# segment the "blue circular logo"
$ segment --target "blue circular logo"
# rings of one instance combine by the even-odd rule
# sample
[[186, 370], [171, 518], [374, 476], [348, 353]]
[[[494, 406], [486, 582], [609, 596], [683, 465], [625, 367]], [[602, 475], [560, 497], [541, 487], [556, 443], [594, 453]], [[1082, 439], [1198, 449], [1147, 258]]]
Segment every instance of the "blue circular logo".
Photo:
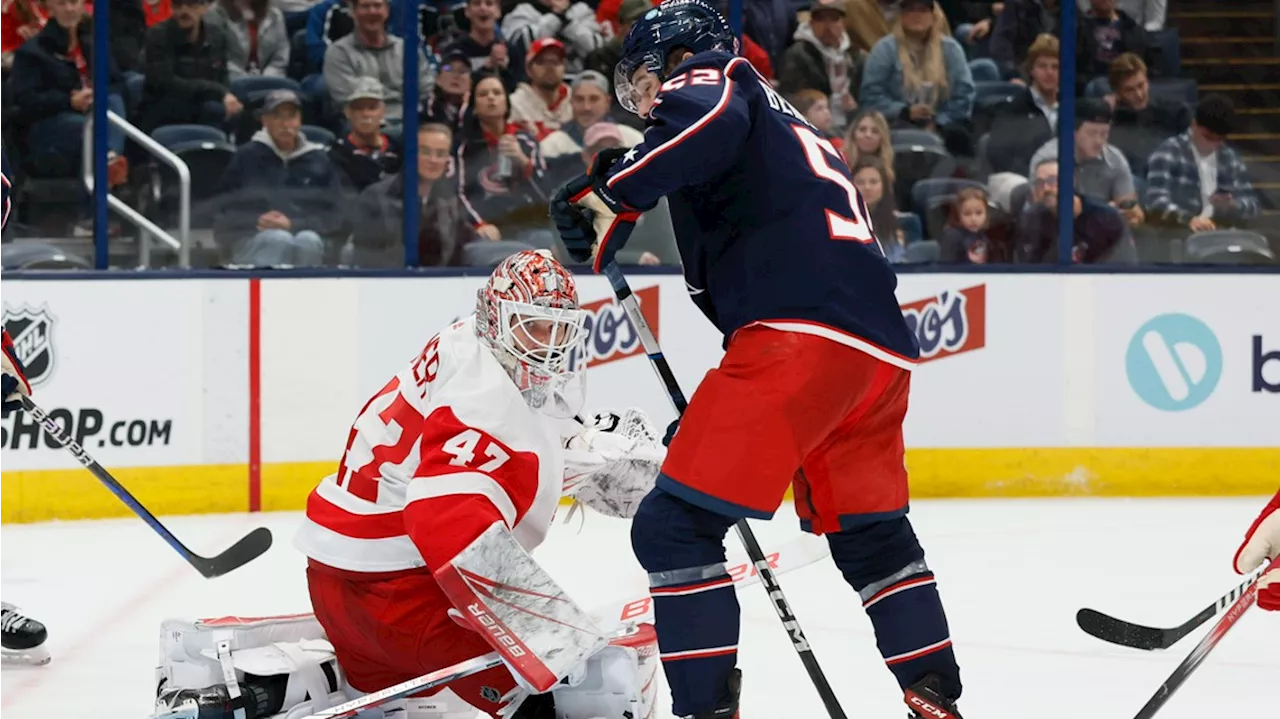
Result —
[[1222, 353], [1220, 344], [1211, 329], [1197, 318], [1183, 314], [1164, 314], [1149, 320], [1135, 334], [1129, 344], [1125, 360], [1128, 381], [1137, 395], [1150, 406], [1163, 411], [1185, 411], [1202, 404], [1216, 388], [1222, 373]]

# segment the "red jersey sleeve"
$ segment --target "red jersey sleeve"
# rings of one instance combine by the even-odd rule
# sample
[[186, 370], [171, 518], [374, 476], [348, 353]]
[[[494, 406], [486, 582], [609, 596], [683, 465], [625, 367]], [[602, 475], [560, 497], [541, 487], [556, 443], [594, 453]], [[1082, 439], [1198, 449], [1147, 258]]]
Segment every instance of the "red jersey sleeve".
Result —
[[449, 407], [439, 407], [424, 420], [421, 438], [421, 461], [406, 490], [404, 517], [407, 532], [429, 567], [434, 570], [448, 562], [496, 521], [502, 521], [510, 529], [517, 525], [532, 505], [539, 489], [539, 461], [536, 452], [516, 451], [484, 430], [464, 424]]

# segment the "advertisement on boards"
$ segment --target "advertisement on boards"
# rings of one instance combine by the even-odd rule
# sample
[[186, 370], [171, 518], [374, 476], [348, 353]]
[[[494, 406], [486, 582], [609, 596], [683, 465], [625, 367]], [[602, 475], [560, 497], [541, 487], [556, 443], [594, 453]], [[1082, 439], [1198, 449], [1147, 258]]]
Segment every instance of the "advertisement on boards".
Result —
[[1133, 277], [1126, 282], [1096, 285], [1096, 337], [1093, 359], [1097, 384], [1095, 395], [1099, 444], [1117, 446], [1169, 446], [1280, 447], [1280, 309], [1280, 282], [1269, 276]]
[[[150, 466], [243, 459], [234, 447], [243, 444], [242, 422], [235, 411], [218, 404], [242, 406], [244, 351], [230, 333], [214, 347], [204, 341], [208, 322], [224, 316], [242, 328], [243, 302], [238, 309], [205, 292], [206, 284], [198, 281], [180, 282], [97, 281], [93, 282], [5, 282], [3, 321], [32, 382], [34, 399], [103, 465]], [[66, 468], [78, 465], [25, 413], [11, 413], [0, 426], [5, 470]], [[206, 418], [206, 398], [213, 400]], [[224, 362], [227, 370], [214, 370]]]

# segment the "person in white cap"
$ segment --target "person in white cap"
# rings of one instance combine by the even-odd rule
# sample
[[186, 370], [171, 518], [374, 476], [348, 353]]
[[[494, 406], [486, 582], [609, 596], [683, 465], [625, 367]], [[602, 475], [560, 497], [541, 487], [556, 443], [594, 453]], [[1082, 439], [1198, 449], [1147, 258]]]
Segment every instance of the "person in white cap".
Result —
[[389, 136], [381, 130], [385, 115], [382, 84], [374, 77], [364, 77], [359, 79], [344, 111], [351, 130], [329, 149], [329, 157], [355, 191], [359, 191], [379, 180], [398, 172], [402, 161], [402, 147], [400, 141]]

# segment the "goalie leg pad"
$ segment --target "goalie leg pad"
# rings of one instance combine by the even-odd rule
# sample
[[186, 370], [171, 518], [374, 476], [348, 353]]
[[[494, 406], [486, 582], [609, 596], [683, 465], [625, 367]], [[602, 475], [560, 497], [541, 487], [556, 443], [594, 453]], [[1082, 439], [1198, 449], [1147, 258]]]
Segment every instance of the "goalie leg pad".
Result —
[[952, 700], [959, 698], [962, 687], [945, 614], [933, 574], [924, 559], [924, 553], [906, 516], [866, 524], [827, 535], [834, 560], [849, 584], [858, 592], [875, 631], [879, 650], [902, 688], [907, 689], [931, 674], [940, 678], [942, 695]]
[[609, 645], [591, 658], [583, 671], [570, 686], [560, 687], [553, 691], [557, 719], [616, 719], [649, 717], [656, 705], [657, 689], [658, 649], [656, 634], [651, 624], [640, 624], [629, 628], [624, 636], [613, 639]]
[[645, 498], [632, 523], [632, 544], [638, 560], [649, 573], [651, 594], [662, 662], [672, 694], [674, 713], [678, 716], [695, 715], [716, 710], [735, 668], [739, 628], [739, 605], [726, 564], [723, 536], [736, 520], [696, 506], [658, 487]]

